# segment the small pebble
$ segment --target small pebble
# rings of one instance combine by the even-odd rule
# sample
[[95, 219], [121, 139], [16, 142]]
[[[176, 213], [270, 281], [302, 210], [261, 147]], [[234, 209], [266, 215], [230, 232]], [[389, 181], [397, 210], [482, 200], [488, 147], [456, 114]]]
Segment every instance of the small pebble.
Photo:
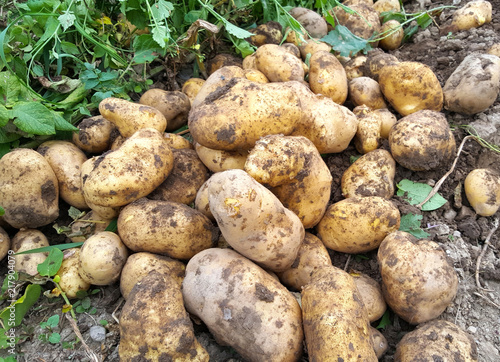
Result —
[[448, 209], [443, 215], [445, 219], [449, 222], [453, 221], [455, 218], [457, 214], [458, 213], [454, 210], [452, 209]]
[[438, 235], [445, 235], [449, 234], [450, 230], [449, 226], [445, 224], [439, 224], [434, 227], [434, 229]]
[[92, 326], [89, 331], [91, 339], [97, 342], [103, 342], [105, 339], [106, 333], [106, 329], [102, 326]]
[[476, 327], [472, 326], [470, 326], [467, 330], [469, 333], [474, 334], [476, 333], [477, 329]]

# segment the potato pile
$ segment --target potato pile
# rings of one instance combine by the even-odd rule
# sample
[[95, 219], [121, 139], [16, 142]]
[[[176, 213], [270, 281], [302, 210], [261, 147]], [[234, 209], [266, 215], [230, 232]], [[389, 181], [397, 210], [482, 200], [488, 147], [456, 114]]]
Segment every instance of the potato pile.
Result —
[[[69, 299], [92, 285], [108, 285], [119, 281], [125, 302], [120, 319], [120, 357], [123, 361], [163, 359], [209, 361], [208, 353], [195, 337], [189, 313], [204, 322], [219, 343], [232, 346], [246, 361], [298, 361], [306, 349], [310, 360], [377, 360], [388, 346], [382, 334], [370, 326], [390, 307], [399, 317], [414, 325], [426, 323], [412, 334], [431, 328], [449, 328], [457, 333], [457, 348], [468, 343], [466, 352], [473, 361], [475, 346], [455, 325], [434, 323], [457, 294], [458, 277], [439, 244], [400, 231], [401, 214], [392, 199], [397, 166], [419, 172], [447, 166], [456, 154], [456, 142], [441, 108], [472, 115], [493, 103], [472, 104], [461, 88], [468, 78], [490, 79], [498, 85], [487, 94], [493, 101], [498, 93], [500, 59], [493, 55], [477, 56], [458, 68], [443, 88], [430, 68], [418, 62], [402, 62], [381, 50], [347, 60], [336, 56], [328, 45], [316, 40], [327, 33], [326, 20], [308, 9], [296, 8], [291, 13], [307, 31], [302, 37], [290, 32], [282, 45], [282, 28], [275, 22], [259, 26], [249, 40], [259, 48], [241, 62], [219, 58], [211, 64], [208, 79], [188, 79], [181, 91], [148, 90], [138, 102], [108, 97], [99, 104], [99, 115], [83, 120], [71, 141], [48, 141], [35, 150], [17, 149], [0, 159], [0, 203], [6, 211], [0, 222], [15, 235], [11, 242], [7, 233], [0, 227], [1, 254], [8, 244], [17, 252], [49, 245], [48, 240], [38, 229], [58, 219], [60, 200], [88, 214], [73, 225], [73, 241], [85, 241], [81, 249], [69, 249], [59, 273], [62, 287]], [[466, 194], [478, 215], [490, 216], [500, 208], [500, 176], [486, 170], [477, 170], [465, 180]], [[373, 6], [348, 2], [362, 17], [334, 8], [338, 21], [367, 38], [384, 26], [379, 23], [379, 13], [400, 6], [398, 2], [380, 0]], [[380, 273], [375, 279], [354, 271], [350, 274], [332, 265], [331, 256], [334, 252], [357, 254], [377, 250]], [[322, 155], [342, 152], [352, 144], [361, 155], [347, 170], [329, 169]], [[47, 253], [17, 256], [16, 270], [33, 275]], [[404, 338], [396, 354], [402, 358], [423, 348], [410, 344], [424, 337]], [[342, 200], [332, 201], [332, 173], [341, 179]], [[379, 42], [382, 49], [396, 49], [400, 38]], [[170, 132], [187, 125], [191, 140]], [[489, 181], [493, 192], [481, 194], [477, 185]], [[111, 220], [117, 219], [117, 232], [105, 231]], [[478, 77], [477, 62], [489, 63]], [[446, 352], [436, 343], [435, 354]], [[375, 26], [364, 30], [367, 20]]]

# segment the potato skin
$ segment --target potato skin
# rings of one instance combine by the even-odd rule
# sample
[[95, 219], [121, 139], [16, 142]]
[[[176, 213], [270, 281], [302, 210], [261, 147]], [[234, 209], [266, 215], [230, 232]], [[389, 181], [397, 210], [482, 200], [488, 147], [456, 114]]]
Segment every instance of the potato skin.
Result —
[[396, 231], [389, 234], [380, 245], [378, 252], [379, 267], [382, 278], [382, 290], [386, 301], [390, 308], [402, 318], [412, 324], [424, 323], [439, 316], [453, 300], [457, 292], [458, 284], [458, 278], [451, 263], [444, 252], [437, 243], [427, 240], [418, 240], [411, 234], [401, 231]]
[[64, 251], [64, 259], [59, 270], [58, 270], [57, 274], [60, 278], [59, 285], [61, 289], [66, 295], [69, 298], [76, 298], [78, 292], [85, 291], [89, 289], [91, 284], [82, 279], [79, 273], [80, 260], [79, 258], [80, 252], [80, 248], [72, 248]]
[[[15, 234], [11, 241], [12, 250], [16, 253], [49, 246], [48, 240], [42, 232], [36, 229], [22, 229]], [[14, 270], [18, 272], [22, 272], [33, 276], [38, 274], [37, 268], [38, 264], [42, 263], [48, 257], [48, 252], [42, 253], [34, 253], [30, 254], [14, 255], [15, 263]]]
[[328, 30], [326, 21], [319, 14], [312, 10], [305, 8], [301, 7], [297, 7], [290, 10], [289, 12], [307, 31], [311, 37], [316, 38], [321, 38], [327, 34]]
[[59, 191], [57, 178], [50, 165], [42, 155], [31, 149], [18, 148], [4, 155], [0, 160], [0, 205], [5, 209], [3, 220], [16, 229], [24, 228], [37, 228], [49, 224], [59, 216]]
[[120, 338], [119, 353], [120, 361], [126, 362], [139, 361], [180, 361], [209, 362], [209, 356], [205, 349], [201, 346], [194, 335], [193, 326], [188, 314], [184, 308], [182, 294], [177, 281], [168, 275], [163, 275], [159, 272], [153, 271], [139, 283], [134, 286], [122, 310], [120, 317]]
[[182, 88], [182, 92], [187, 95], [189, 99], [191, 104], [192, 104], [195, 98], [202, 86], [205, 82], [205, 80], [200, 78], [190, 78], [183, 84]]
[[[333, 11], [338, 20], [338, 23], [346, 27], [355, 35], [367, 40], [375, 33], [379, 33], [381, 25], [378, 12], [373, 7], [366, 4], [358, 3], [350, 5], [349, 6], [355, 13], [350, 14], [338, 5], [330, 11]], [[373, 43], [373, 47], [377, 47], [377, 43]]]
[[380, 284], [374, 279], [365, 274], [356, 272], [349, 273], [353, 278], [360, 294], [368, 314], [369, 321], [372, 322], [376, 321], [382, 317], [385, 312], [387, 308], [382, 292]]
[[467, 176], [464, 182], [464, 188], [467, 199], [477, 214], [481, 216], [491, 216], [495, 214], [500, 207], [500, 175], [496, 172], [490, 169], [473, 169]]
[[353, 79], [349, 83], [349, 96], [352, 102], [356, 106], [365, 105], [373, 109], [388, 108], [385, 102], [379, 85], [377, 81], [368, 77], [361, 76]]
[[347, 98], [348, 94], [348, 89], [347, 76], [344, 67], [332, 53], [325, 51], [318, 51], [311, 56], [309, 66], [309, 84], [313, 92], [317, 94], [321, 94], [330, 98], [337, 104], [343, 104]]
[[149, 89], [140, 98], [139, 103], [145, 105], [153, 107], [161, 112], [167, 121], [167, 125], [165, 131], [170, 132], [178, 129], [187, 124], [187, 119], [191, 104], [188, 96], [182, 92], [178, 91], [167, 91], [160, 89]]
[[492, 6], [490, 2], [481, 0], [479, 1], [471, 1], [467, 3], [461, 8], [457, 10], [453, 13], [453, 16], [450, 30], [454, 31], [461, 30], [466, 30], [479, 27], [486, 23], [490, 23], [492, 19]]
[[83, 119], [77, 126], [79, 129], [78, 133], [73, 133], [72, 142], [79, 147], [83, 151], [95, 154], [99, 154], [106, 151], [110, 148], [111, 144], [114, 139], [114, 133], [118, 134], [119, 133], [114, 124], [110, 122], [102, 116], [98, 115], [93, 117]]
[[195, 149], [198, 156], [205, 166], [212, 172], [219, 172], [231, 169], [243, 169], [248, 155], [248, 151], [229, 151], [212, 149], [201, 145], [199, 143], [195, 143]]
[[233, 250], [227, 249], [209, 249], [195, 255], [187, 264], [182, 289], [186, 309], [203, 320], [217, 340], [221, 343], [231, 345], [245, 360], [258, 362], [263, 361], [298, 361], [301, 357], [303, 336], [301, 311], [298, 303], [291, 293], [267, 272]]
[[260, 47], [266, 44], [280, 44], [283, 37], [282, 31], [282, 27], [280, 23], [275, 21], [271, 21], [259, 25], [255, 28], [249, 31], [254, 34], [246, 40], [257, 47]]
[[177, 149], [194, 149], [194, 147], [192, 143], [188, 140], [180, 135], [173, 133], [165, 133], [164, 132], [163, 137], [167, 142], [168, 145], [172, 150]]
[[[404, 37], [404, 31], [400, 23], [396, 20], [390, 20], [382, 25], [381, 29], [381, 33], [386, 33], [387, 36], [379, 41], [379, 45], [382, 49], [387, 50], [394, 50], [398, 48], [401, 44]], [[393, 2], [399, 7], [399, 3], [397, 0]], [[388, 1], [394, 1], [390, 0]]]
[[255, 53], [255, 62], [257, 69], [263, 73], [269, 80], [271, 82], [303, 81], [305, 75], [301, 60], [290, 53], [278, 45], [274, 44], [266, 44], [259, 47]]
[[9, 236], [5, 230], [0, 226], [0, 261], [3, 260], [8, 253], [9, 249], [11, 249], [11, 241]]

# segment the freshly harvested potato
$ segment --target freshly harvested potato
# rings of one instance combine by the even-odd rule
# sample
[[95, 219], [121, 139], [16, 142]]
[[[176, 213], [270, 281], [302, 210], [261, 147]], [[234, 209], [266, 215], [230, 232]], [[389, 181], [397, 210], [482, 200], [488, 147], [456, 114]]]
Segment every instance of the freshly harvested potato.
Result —
[[121, 271], [128, 257], [128, 251], [118, 235], [109, 231], [103, 231], [93, 235], [85, 241], [81, 248], [79, 258], [79, 267], [78, 272], [82, 279], [89, 284], [102, 286], [111, 284], [119, 280]]
[[271, 186], [271, 190], [283, 204], [284, 207], [294, 212], [300, 219], [305, 229], [314, 227], [323, 217], [331, 195], [332, 176], [328, 167], [323, 160], [319, 152], [310, 140], [302, 136], [267, 135], [259, 140], [249, 154], [245, 164], [245, 171], [257, 181], [262, 184]]
[[196, 196], [194, 204], [194, 208], [200, 212], [212, 221], [215, 222], [215, 219], [210, 210], [209, 201], [209, 197], [208, 190], [209, 180], [206, 181], [200, 188]]
[[179, 129], [187, 123], [188, 114], [191, 106], [189, 97], [185, 93], [178, 91], [168, 91], [160, 89], [150, 89], [144, 93], [139, 100], [139, 103], [144, 105], [153, 107], [161, 112], [167, 121], [166, 131], [169, 132]]
[[377, 329], [370, 326], [370, 330], [375, 352], [378, 359], [380, 360], [382, 357], [386, 352], [388, 348], [388, 344], [387, 340], [383, 334], [378, 330]]
[[299, 31], [295, 31], [293, 30], [289, 27], [286, 28], [285, 33], [285, 38], [286, 36], [285, 42], [294, 44], [295, 45], [299, 47], [310, 38], [307, 34], [306, 30], [301, 26]]
[[276, 272], [283, 271], [290, 268], [297, 256], [300, 245], [304, 237], [304, 228], [298, 216], [290, 210], [285, 208], [276, 196], [264, 186], [259, 183], [243, 170], [230, 170], [214, 174], [208, 181], [208, 190], [210, 210], [216, 220], [222, 234], [227, 242], [237, 251], [243, 255], [270, 270]]
[[182, 288], [183, 298], [187, 311], [199, 317], [208, 327], [213, 336], [223, 344], [232, 346], [246, 361], [292, 362], [301, 359], [303, 338], [301, 311], [300, 307], [294, 296], [281, 284], [268, 273], [247, 259], [231, 249], [218, 249], [213, 248], [200, 252], [188, 262]]
[[255, 52], [249, 55], [244, 58], [242, 63], [242, 67], [244, 70], [253, 69], [257, 70], [257, 67], [255, 63]]
[[236, 150], [234, 151], [216, 150], [208, 148], [196, 143], [195, 145], [195, 149], [199, 158], [208, 169], [213, 172], [218, 172], [231, 169], [243, 169], [248, 155], [248, 151], [240, 151]]
[[494, 55], [500, 57], [500, 43], [495, 43], [488, 49], [487, 54]]
[[167, 122], [161, 111], [157, 110], [156, 108], [118, 98], [111, 97], [103, 99], [99, 104], [99, 111], [101, 115], [116, 126], [122, 136], [126, 137], [130, 137], [136, 132], [141, 129], [148, 128], [153, 128], [160, 132], [165, 132], [167, 126]]
[[88, 161], [92, 166], [84, 164], [85, 170], [91, 169], [88, 173], [82, 172], [82, 183], [86, 202], [92, 207], [89, 203], [107, 207], [117, 207], [122, 206], [147, 195], [155, 189], [167, 178], [173, 167], [173, 154], [160, 132], [154, 129], [141, 129], [125, 141], [117, 150], [104, 154], [97, 158], [92, 158]]
[[422, 110], [402, 118], [392, 127], [389, 136], [389, 144], [391, 153], [396, 162], [404, 167], [414, 171], [419, 171], [435, 169], [447, 163], [453, 159], [456, 151], [456, 143], [446, 118], [442, 113], [430, 110]]
[[70, 237], [71, 241], [75, 243], [79, 242], [83, 242], [89, 237], [94, 234], [105, 230], [111, 222], [113, 218], [104, 218], [98, 213], [93, 210], [91, 210], [78, 220], [71, 224], [71, 233]]
[[347, 253], [363, 253], [377, 249], [387, 235], [399, 229], [400, 223], [400, 213], [397, 207], [390, 201], [378, 196], [368, 196], [366, 197], [352, 197], [340, 201], [329, 206], [323, 218], [316, 227], [317, 235], [322, 241], [326, 247], [335, 251]]
[[348, 86], [346, 73], [342, 65], [332, 53], [324, 51], [318, 51], [313, 54], [310, 59], [309, 82], [312, 91], [317, 94], [321, 94], [330, 98], [336, 103], [343, 104], [347, 98], [348, 92]]
[[17, 148], [6, 154], [0, 160], [0, 204], [5, 211], [3, 220], [16, 229], [24, 228], [37, 228], [53, 222], [59, 215], [59, 190], [57, 177], [47, 160], [35, 150], [23, 148]]
[[189, 78], [183, 85], [181, 91], [188, 96], [188, 97], [189, 98], [191, 105], [199, 91], [205, 82], [205, 80], [200, 78]]
[[208, 354], [195, 337], [192, 323], [189, 316], [184, 307], [182, 293], [178, 281], [168, 275], [153, 271], [146, 276], [142, 281], [134, 286], [121, 312], [120, 319], [120, 338], [119, 353], [120, 361], [126, 362], [139, 361], [159, 361], [163, 360], [178, 361], [209, 362]]
[[305, 41], [298, 45], [301, 56], [304, 61], [309, 53], [312, 57], [312, 55], [317, 52], [322, 51], [330, 52], [332, 48], [329, 44], [314, 39], [310, 39], [310, 40]]
[[105, 152], [109, 149], [114, 139], [114, 133], [118, 134], [116, 127], [102, 116], [98, 115], [93, 117], [83, 119], [77, 126], [79, 128], [79, 132], [73, 133], [72, 142], [82, 150], [89, 153], [98, 154]]
[[242, 59], [231, 54], [221, 53], [208, 60], [206, 68], [209, 76], [214, 73], [214, 72], [223, 67], [228, 66], [235, 66], [242, 67]]
[[365, 105], [373, 109], [388, 108], [385, 102], [381, 91], [378, 82], [368, 77], [361, 76], [353, 79], [348, 83], [349, 95], [351, 102], [356, 106]]
[[319, 268], [311, 275], [311, 281], [303, 288], [301, 293], [303, 324], [309, 359], [313, 361], [377, 361], [370, 332], [370, 325], [367, 313], [360, 294], [352, 277], [342, 270], [333, 266]]
[[[382, 25], [381, 29], [381, 33], [383, 37], [379, 42], [380, 47], [385, 50], [394, 50], [400, 47], [404, 36], [404, 31], [401, 25], [398, 21], [393, 19], [386, 22]], [[393, 2], [399, 6], [399, 1], [395, 0], [387, 0]], [[385, 1], [381, 0], [379, 1]]]
[[391, 309], [403, 319], [412, 324], [420, 324], [438, 317], [452, 301], [457, 293], [458, 281], [457, 275], [451, 263], [443, 249], [435, 242], [423, 239], [419, 240], [409, 233], [401, 231], [394, 231], [385, 238], [380, 245], [378, 252], [378, 259], [380, 271], [382, 278], [382, 289], [385, 300]]
[[311, 233], [306, 232], [305, 237], [301, 245], [296, 259], [290, 268], [278, 274], [279, 278], [284, 285], [299, 291], [310, 282], [312, 273], [316, 270], [324, 266], [328, 266], [332, 264], [328, 251], [320, 239]]
[[172, 201], [189, 205], [194, 202], [198, 190], [209, 177], [208, 170], [198, 156], [196, 151], [191, 149], [182, 149], [180, 150], [173, 150], [174, 163], [172, 171], [163, 183], [147, 196], [150, 199], [157, 200]]
[[377, 109], [379, 110], [374, 110], [370, 113], [372, 113], [377, 117], [381, 119], [381, 123], [380, 136], [385, 139], [389, 139], [390, 130], [394, 124], [396, 124], [397, 120], [396, 116], [393, 114], [387, 109]]
[[119, 134], [119, 135], [115, 137], [110, 147], [110, 150], [113, 151], [117, 150], [125, 141], [127, 138]]
[[256, 28], [248, 30], [255, 35], [253, 35], [246, 40], [256, 47], [260, 47], [266, 44], [280, 44], [282, 40], [283, 36], [282, 31], [282, 27], [280, 23], [275, 21], [271, 21], [258, 25]]
[[177, 283], [180, 288], [185, 272], [185, 265], [181, 262], [168, 257], [146, 252], [139, 252], [129, 256], [122, 270], [120, 278], [120, 290], [124, 299], [127, 300], [130, 293], [135, 285], [147, 277], [149, 273], [155, 271], [172, 279], [177, 282]]
[[72, 248], [64, 251], [64, 259], [57, 273], [60, 278], [59, 285], [61, 289], [66, 295], [69, 298], [76, 298], [78, 293], [79, 292], [86, 291], [90, 288], [91, 284], [84, 280], [79, 274], [80, 262], [80, 248]]
[[284, 43], [280, 45], [282, 46], [281, 47], [288, 51], [290, 53], [298, 58], [301, 58], [301, 55], [300, 50], [295, 44], [291, 43]]
[[167, 142], [168, 145], [172, 150], [177, 149], [194, 149], [194, 147], [192, 143], [188, 140], [180, 135], [173, 133], [165, 133], [164, 132], [163, 137]]
[[57, 178], [60, 197], [68, 204], [78, 209], [83, 210], [89, 208], [85, 200], [82, 188], [81, 171], [82, 164], [88, 159], [81, 149], [71, 142], [59, 140], [43, 142], [36, 150], [45, 158], [52, 168]]
[[213, 246], [218, 238], [217, 231], [208, 218], [198, 211], [180, 203], [142, 198], [124, 207], [120, 213], [117, 223], [118, 232], [125, 245], [134, 252], [142, 251], [165, 255], [177, 259], [187, 260], [201, 251]]
[[278, 45], [274, 44], [265, 44], [258, 48], [255, 54], [255, 62], [257, 69], [263, 73], [271, 82], [303, 81], [305, 75], [301, 60], [290, 53]]
[[357, 159], [348, 169], [344, 171], [341, 181], [341, 187], [342, 193], [345, 198], [355, 197], [378, 196], [387, 199], [391, 199], [394, 195], [395, 190], [394, 185], [394, 179], [396, 171], [396, 162], [388, 151], [381, 149], [377, 149], [366, 154]]
[[356, 115], [358, 119], [358, 126], [354, 140], [354, 144], [358, 152], [362, 154], [365, 154], [375, 150], [380, 146], [382, 122], [382, 120], [373, 113], [369, 107], [363, 105], [355, 108], [353, 111]]
[[414, 330], [405, 334], [397, 346], [394, 360], [404, 362], [419, 360], [426, 361], [478, 361], [478, 351], [474, 338], [470, 335], [451, 322], [444, 320], [435, 319], [426, 323], [421, 324]]
[[0, 261], [3, 260], [8, 253], [9, 249], [11, 249], [11, 241], [9, 236], [5, 230], [0, 226]]
[[[353, 4], [348, 7], [355, 12], [351, 13], [346, 12], [341, 6], [337, 6], [331, 10], [336, 18], [339, 24], [346, 27], [355, 35], [364, 39], [368, 39], [375, 33], [379, 33], [381, 26], [378, 12], [371, 6], [364, 4]], [[376, 47], [378, 43], [374, 42], [372, 46]]]
[[[398, 0], [377, 0], [377, 1], [373, 3], [373, 7], [377, 12], [379, 15], [384, 12], [400, 12], [401, 10], [401, 6]], [[383, 30], [380, 31], [383, 33]]]
[[443, 87], [444, 99], [444, 106], [447, 110], [464, 114], [469, 115], [475, 114], [484, 111], [490, 107], [496, 100], [500, 90], [500, 58], [494, 55], [474, 53], [465, 57], [465, 58], [450, 76]]
[[356, 285], [368, 314], [369, 321], [372, 322], [376, 321], [381, 318], [387, 309], [387, 305], [384, 299], [381, 288], [380, 284], [374, 279], [365, 274], [356, 272], [351, 272], [350, 274], [354, 279]]
[[491, 216], [495, 214], [500, 207], [500, 175], [492, 169], [473, 169], [467, 176], [464, 183], [465, 192], [467, 199], [477, 214], [481, 216]]
[[394, 56], [390, 54], [386, 53], [379, 49], [375, 49], [372, 51], [370, 51], [362, 69], [364, 76], [367, 76], [379, 82], [379, 74], [382, 69], [386, 66], [391, 65], [398, 64], [399, 60]]
[[[48, 240], [42, 232], [36, 229], [22, 229], [14, 235], [11, 241], [12, 250], [17, 253], [49, 246]], [[48, 255], [47, 251], [42, 253], [35, 253], [18, 255], [14, 255], [15, 262], [14, 267], [14, 271], [25, 273], [33, 276], [38, 274], [37, 268], [40, 263], [44, 262]]]
[[491, 22], [492, 18], [492, 6], [490, 2], [481, 0], [471, 1], [467, 3], [461, 8], [454, 12], [451, 24], [451, 31], [457, 31], [466, 30], [479, 27], [483, 25]]
[[260, 83], [269, 83], [269, 81], [265, 75], [260, 71], [256, 69], [246, 69], [245, 71], [244, 69], [245, 78], [251, 81], [252, 81]]
[[379, 84], [384, 96], [397, 112], [403, 116], [425, 109], [435, 111], [440, 111], [443, 106], [443, 92], [440, 84], [434, 72], [426, 65], [422, 63], [408, 61], [384, 66], [379, 73]]
[[306, 30], [312, 38], [321, 38], [327, 35], [328, 30], [326, 21], [323, 17], [314, 11], [306, 8], [300, 7], [295, 7], [290, 10], [289, 14], [297, 20]]
[[344, 69], [345, 69], [348, 82], [358, 77], [360, 77], [364, 76], [363, 69], [367, 60], [367, 56], [359, 55], [353, 58], [344, 65]]

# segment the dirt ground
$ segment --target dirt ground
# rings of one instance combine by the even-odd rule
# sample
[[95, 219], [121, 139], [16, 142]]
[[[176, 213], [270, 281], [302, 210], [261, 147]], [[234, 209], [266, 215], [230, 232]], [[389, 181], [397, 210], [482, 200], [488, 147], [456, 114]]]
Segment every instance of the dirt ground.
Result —
[[[403, 215], [409, 212], [423, 214], [423, 228], [431, 234], [430, 238], [440, 244], [452, 261], [459, 278], [459, 290], [455, 299], [439, 318], [453, 322], [472, 335], [477, 344], [480, 361], [489, 362], [500, 361], [500, 229], [494, 233], [479, 268], [479, 280], [483, 289], [479, 289], [476, 280], [477, 260], [483, 248], [485, 239], [493, 228], [494, 220], [500, 218], [500, 212], [490, 217], [478, 217], [468, 203], [463, 190], [463, 182], [467, 174], [475, 168], [490, 167], [500, 172], [500, 154], [490, 151], [473, 140], [468, 140], [465, 144], [455, 169], [441, 187], [439, 193], [449, 201], [437, 211], [423, 213], [396, 196], [395, 200]], [[485, 53], [492, 44], [500, 42], [500, 0], [491, 0], [493, 8], [493, 21], [479, 28], [452, 34], [441, 34], [437, 25], [442, 26], [450, 17], [452, 10], [445, 10], [432, 26], [416, 34], [411, 42], [391, 53], [401, 60], [408, 60], [421, 62], [432, 67], [442, 86], [466, 55], [475, 52]], [[98, 291], [91, 297], [91, 306], [86, 312], [78, 313], [78, 326], [88, 347], [104, 361], [113, 362], [118, 360], [119, 327], [116, 320], [123, 304], [118, 285], [95, 289]], [[16, 330], [21, 340], [17, 347], [18, 361], [88, 361], [89, 357], [81, 343], [70, 345], [52, 344], [39, 338], [46, 333], [39, 324], [60, 311], [63, 303], [43, 297]], [[485, 140], [500, 146], [500, 101], [498, 100], [487, 111], [468, 117], [442, 110], [451, 125], [458, 145], [467, 134], [459, 125], [472, 125]], [[366, 259], [349, 257], [345, 254], [331, 252], [333, 264], [343, 269], [360, 271], [380, 280], [375, 252], [366, 254]], [[218, 346], [202, 324], [194, 325], [198, 338], [208, 351], [213, 361], [242, 361], [231, 348]], [[342, 173], [350, 165], [349, 157], [357, 152], [351, 147], [343, 153], [329, 156], [326, 161], [334, 177], [332, 203], [342, 198], [339, 186]], [[391, 324], [381, 330], [388, 340], [389, 348], [382, 361], [392, 361], [396, 345], [402, 336], [415, 328], [391, 313]], [[396, 182], [406, 179], [434, 185], [446, 172], [452, 164], [445, 168], [429, 172], [412, 172], [397, 165]], [[407, 12], [432, 8], [442, 5], [451, 5], [452, 1], [409, 0], [405, 4]], [[57, 330], [61, 335], [63, 342], [75, 341], [74, 331], [67, 320], [62, 317]], [[104, 341], [96, 341], [97, 337], [89, 332], [103, 320], [107, 321]], [[457, 6], [464, 6], [466, 0], [452, 2]], [[0, 351], [0, 357], [5, 356], [5, 351]], [[92, 306], [96, 313], [89, 313]]]

